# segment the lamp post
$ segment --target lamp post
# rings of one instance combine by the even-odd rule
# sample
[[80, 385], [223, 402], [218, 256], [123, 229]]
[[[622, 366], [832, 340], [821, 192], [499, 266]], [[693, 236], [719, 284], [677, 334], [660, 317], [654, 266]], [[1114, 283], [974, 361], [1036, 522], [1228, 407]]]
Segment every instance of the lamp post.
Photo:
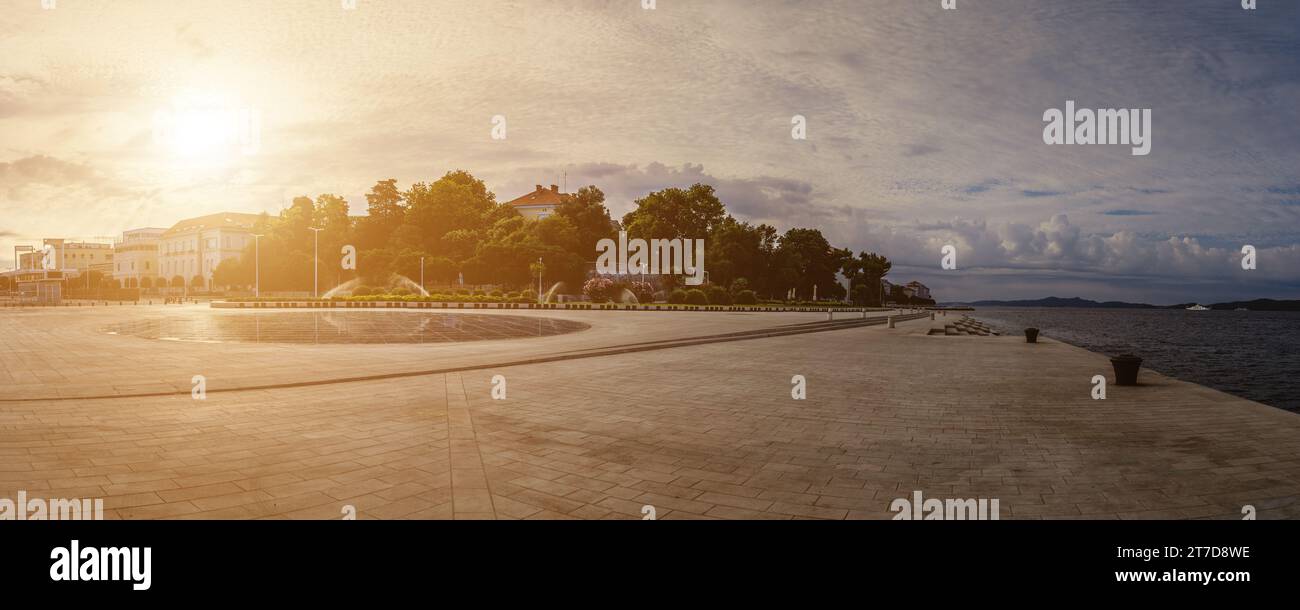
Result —
[[264, 235], [260, 234], [253, 234], [255, 241], [255, 298], [260, 298], [260, 244], [259, 239]]
[[539, 256], [538, 261], [538, 287], [537, 296], [539, 301], [537, 302], [541, 303], [542, 295], [542, 276], [544, 272], [543, 260], [541, 256]]
[[421, 256], [420, 259], [420, 267], [421, 265], [420, 274], [420, 286], [422, 293], [427, 293], [427, 290], [425, 288], [424, 269], [424, 265], [425, 257]]
[[323, 230], [322, 228], [309, 227], [314, 233], [314, 267], [313, 290], [313, 298], [315, 299], [319, 298], [318, 287], [318, 244], [319, 232]]

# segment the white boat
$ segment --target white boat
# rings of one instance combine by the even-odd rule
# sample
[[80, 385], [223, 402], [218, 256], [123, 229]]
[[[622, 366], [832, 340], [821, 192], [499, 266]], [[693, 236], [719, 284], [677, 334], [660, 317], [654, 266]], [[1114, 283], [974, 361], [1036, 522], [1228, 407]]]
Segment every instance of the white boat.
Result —
[[1195, 304], [1192, 306], [1185, 309], [1191, 311], [1207, 311], [1211, 309], [1203, 306], [1199, 304]]

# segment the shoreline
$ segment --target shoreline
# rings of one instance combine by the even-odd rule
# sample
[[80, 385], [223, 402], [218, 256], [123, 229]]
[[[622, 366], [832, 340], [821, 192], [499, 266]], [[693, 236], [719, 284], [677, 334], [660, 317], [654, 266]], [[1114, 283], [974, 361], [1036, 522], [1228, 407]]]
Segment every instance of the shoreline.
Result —
[[[1137, 336], [1120, 340], [1130, 346], [1106, 350], [1105, 344], [1117, 340], [1104, 332], [1073, 326], [1058, 324], [1053, 329], [1044, 323], [1038, 323], [1042, 336], [1110, 358], [1125, 353], [1132, 353], [1143, 358], [1142, 372], [1152, 372], [1219, 391], [1237, 398], [1263, 404], [1271, 408], [1291, 413], [1300, 413], [1300, 407], [1272, 404], [1257, 390], [1214, 377], [1215, 373], [1222, 375], [1224, 370], [1212, 361], [1202, 372], [1194, 363], [1180, 366], [1177, 362], [1171, 362], [1169, 354], [1187, 349], [1187, 345], [1167, 340], [1157, 333], [1152, 336]], [[1183, 310], [1161, 309], [1065, 308], [1019, 307], [985, 309], [972, 317], [1009, 335], [1022, 336], [1024, 325], [998, 316], [998, 312], [1009, 312], [1026, 316], [1037, 314], [1050, 317], [1073, 313], [1121, 315], [1140, 311], [1146, 314], [1162, 312], [1175, 315]], [[1236, 353], [1216, 353], [1217, 360], [1227, 360]], [[1205, 349], [1222, 349], [1212, 343], [1202, 344]], [[1149, 344], [1145, 349], [1132, 345], [1148, 340]]]

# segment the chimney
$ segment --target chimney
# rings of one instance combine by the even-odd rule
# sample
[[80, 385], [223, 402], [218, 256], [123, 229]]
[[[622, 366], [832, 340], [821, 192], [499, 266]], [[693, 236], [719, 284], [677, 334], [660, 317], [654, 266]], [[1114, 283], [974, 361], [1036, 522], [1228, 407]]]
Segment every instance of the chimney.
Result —
[[558, 185], [553, 184], [549, 186], [551, 187], [550, 188], [553, 193], [558, 193], [559, 189]]
[[545, 190], [543, 186], [543, 185], [538, 184], [536, 185], [535, 186], [536, 192], [542, 192]]

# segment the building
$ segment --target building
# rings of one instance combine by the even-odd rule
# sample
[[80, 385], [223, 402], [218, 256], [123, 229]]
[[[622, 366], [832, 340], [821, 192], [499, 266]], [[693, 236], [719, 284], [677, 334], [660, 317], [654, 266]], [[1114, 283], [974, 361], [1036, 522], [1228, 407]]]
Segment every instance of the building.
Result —
[[153, 288], [158, 285], [159, 271], [158, 249], [161, 238], [167, 230], [160, 228], [141, 228], [122, 232], [122, 239], [114, 245], [112, 276], [122, 288]]
[[161, 276], [172, 289], [196, 289], [206, 291], [212, 290], [212, 274], [222, 261], [239, 257], [246, 246], [253, 241], [253, 229], [261, 217], [256, 214], [232, 213], [219, 213], [181, 221], [161, 234], [158, 242], [157, 263]]
[[42, 269], [44, 254], [43, 252], [29, 246], [20, 246], [25, 250], [18, 255], [18, 270], [29, 270]]
[[50, 251], [52, 268], [66, 272], [76, 270], [70, 275], [79, 276], [97, 266], [113, 262], [113, 245], [105, 243], [75, 242], [57, 238], [48, 238], [43, 240], [43, 249], [22, 255], [27, 261], [23, 268], [44, 268], [45, 247]]
[[910, 298], [929, 300], [931, 299], [930, 290], [924, 285], [913, 280], [904, 286], [904, 293]]
[[61, 271], [45, 270], [27, 270], [13, 273], [19, 301], [26, 304], [55, 305], [61, 304], [64, 286], [66, 280]]
[[550, 185], [549, 190], [542, 185], [536, 185], [536, 190], [506, 203], [526, 218], [541, 220], [553, 215], [559, 205], [569, 198], [570, 194], [560, 193], [558, 185]]

